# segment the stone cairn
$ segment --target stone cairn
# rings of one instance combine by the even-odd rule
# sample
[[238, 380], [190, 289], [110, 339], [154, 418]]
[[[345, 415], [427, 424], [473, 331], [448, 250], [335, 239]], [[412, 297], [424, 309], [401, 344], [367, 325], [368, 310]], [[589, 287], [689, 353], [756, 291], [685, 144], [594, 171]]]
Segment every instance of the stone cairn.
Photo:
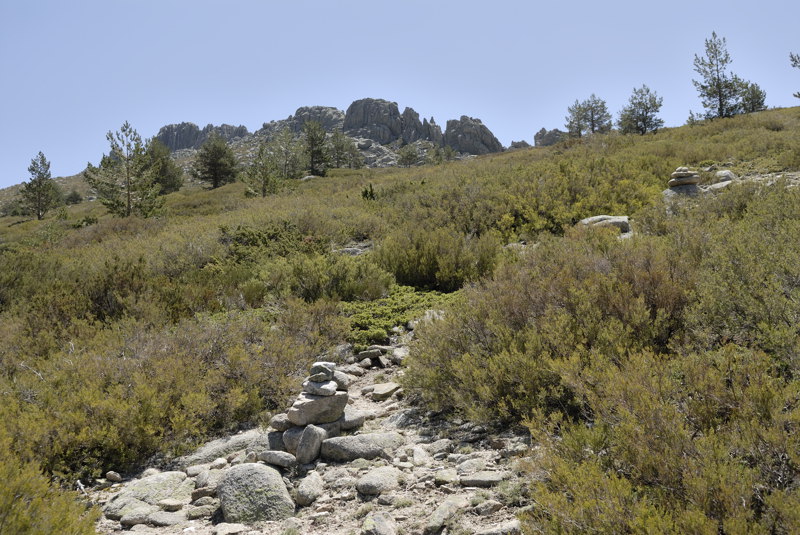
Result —
[[270, 425], [281, 437], [271, 437], [270, 442], [282, 443], [283, 448], [279, 447], [259, 453], [259, 460], [272, 464], [287, 467], [296, 463], [300, 465], [312, 463], [319, 456], [323, 440], [339, 435], [343, 431], [350, 431], [363, 425], [365, 419], [363, 415], [355, 411], [348, 411], [348, 388], [353, 380], [352, 376], [337, 369], [335, 363], [320, 361], [311, 365], [310, 374], [302, 384], [303, 390], [286, 413], [277, 414], [272, 419]]
[[679, 167], [671, 174], [671, 178], [667, 185], [671, 188], [680, 187], [680, 186], [697, 185], [700, 181], [700, 175], [686, 167]]

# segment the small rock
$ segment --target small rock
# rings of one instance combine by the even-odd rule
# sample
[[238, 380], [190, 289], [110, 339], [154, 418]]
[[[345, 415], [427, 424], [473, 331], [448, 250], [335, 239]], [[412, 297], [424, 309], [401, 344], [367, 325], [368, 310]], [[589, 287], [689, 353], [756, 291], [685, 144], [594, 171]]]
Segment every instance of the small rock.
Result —
[[361, 535], [396, 535], [397, 531], [395, 523], [387, 514], [381, 513], [370, 513], [365, 518], [361, 530]]
[[148, 523], [158, 527], [167, 527], [182, 523], [187, 521], [187, 514], [183, 511], [174, 512], [158, 511], [148, 515]]
[[421, 446], [418, 445], [413, 447], [412, 454], [413, 464], [416, 466], [427, 466], [432, 462], [432, 458], [428, 451]]
[[448, 521], [459, 511], [468, 507], [470, 503], [465, 496], [448, 496], [433, 512], [430, 516], [423, 531], [423, 535], [438, 535], [442, 530]]
[[214, 535], [239, 535], [244, 533], [249, 530], [248, 526], [238, 523], [223, 523], [216, 524], [212, 533]]
[[223, 470], [215, 469], [217, 470], [207, 470], [198, 475], [195, 482], [197, 488], [216, 488], [219, 482], [224, 474]]
[[503, 505], [499, 502], [495, 500], [487, 500], [473, 507], [473, 511], [477, 514], [481, 516], [489, 516], [502, 509]]
[[372, 397], [373, 401], [383, 401], [390, 398], [400, 387], [399, 383], [391, 382], [386, 383], [382, 383], [374, 385], [372, 393]]
[[452, 440], [448, 439], [441, 439], [429, 444], [424, 446], [431, 455], [435, 455], [441, 453], [449, 454], [453, 449], [453, 444]]
[[162, 472], [158, 469], [156, 468], [148, 468], [142, 473], [141, 477], [143, 478], [147, 478], [156, 475], [160, 474]]
[[288, 452], [293, 454], [296, 453], [297, 447], [299, 443], [302, 433], [304, 429], [304, 426], [294, 426], [284, 432], [282, 438], [285, 448]]
[[399, 486], [398, 480], [400, 475], [400, 471], [394, 467], [385, 466], [373, 469], [359, 479], [356, 485], [356, 489], [362, 494], [367, 495], [378, 495], [384, 492], [395, 489]]
[[213, 497], [209, 496], [205, 496], [193, 501], [193, 505], [198, 507], [201, 506], [213, 505], [218, 506], [219, 504], [219, 500]]
[[517, 535], [522, 533], [519, 520], [515, 519], [505, 523], [482, 530], [476, 533], [476, 535]]
[[268, 464], [285, 468], [290, 468], [296, 465], [297, 463], [296, 457], [290, 453], [281, 451], [275, 451], [269, 450], [259, 453], [258, 459]]
[[369, 349], [356, 354], [356, 360], [373, 359], [377, 358], [383, 355], [383, 351], [379, 349]]
[[352, 383], [354, 382], [355, 378], [351, 375], [339, 370], [334, 370], [333, 380], [337, 385], [337, 390], [347, 391]]
[[204, 471], [209, 469], [209, 464], [201, 464], [199, 465], [193, 465], [186, 468], [185, 471], [188, 477], [195, 477]]
[[291, 407], [287, 412], [288, 419], [294, 424], [299, 426], [306, 425], [310, 423], [328, 423], [336, 421], [342, 416], [344, 409], [347, 404], [348, 396], [346, 392], [335, 392], [335, 394], [330, 396], [321, 396], [313, 395], [303, 392], [298, 397]]
[[303, 506], [307, 506], [311, 504], [323, 494], [324, 490], [324, 481], [317, 471], [310, 471], [300, 483], [297, 489], [296, 498], [297, 504]]
[[310, 369], [310, 375], [313, 376], [321, 375], [325, 377], [325, 381], [329, 381], [333, 379], [333, 375], [336, 365], [334, 362], [324, 361], [320, 361], [313, 363]]
[[721, 182], [736, 180], [736, 175], [732, 171], [728, 170], [721, 170], [716, 172], [715, 176], [718, 181]]
[[434, 481], [437, 487], [438, 486], [454, 484], [459, 484], [459, 476], [456, 470], [451, 468], [436, 471]]
[[357, 362], [357, 366], [361, 367], [363, 369], [368, 369], [372, 367], [373, 366], [373, 362], [370, 358], [366, 358]]
[[483, 470], [486, 468], [486, 464], [484, 460], [480, 458], [476, 458], [472, 459], [468, 459], [459, 463], [456, 467], [456, 469], [459, 475], [472, 474]]
[[213, 516], [219, 508], [219, 503], [196, 506], [190, 506], [186, 511], [186, 516], [187, 520], [196, 520], [204, 518], [209, 518]]
[[392, 364], [390, 360], [383, 355], [381, 355], [373, 359], [373, 364], [377, 366], [382, 369], [390, 368]]
[[108, 481], [115, 482], [122, 482], [123, 480], [122, 476], [117, 472], [115, 471], [108, 471], [106, 474], [106, 478]]
[[281, 520], [293, 515], [295, 506], [279, 473], [273, 468], [260, 464], [251, 463], [235, 466], [225, 471], [225, 475], [218, 485], [217, 492], [224, 518], [226, 522], [255, 522], [269, 520]]
[[161, 500], [156, 504], [163, 510], [169, 512], [175, 512], [181, 510], [184, 506], [186, 504], [182, 501], [171, 498]]
[[369, 433], [360, 435], [337, 437], [323, 441], [321, 451], [322, 459], [339, 462], [348, 462], [357, 459], [373, 459], [377, 457], [386, 456], [391, 451], [405, 443], [405, 437], [395, 432], [387, 433]]
[[473, 474], [461, 476], [460, 480], [461, 486], [478, 487], [489, 487], [497, 485], [504, 480], [509, 478], [510, 476], [509, 472], [486, 471], [480, 471]]
[[362, 412], [346, 407], [343, 416], [339, 421], [341, 430], [347, 431], [359, 428], [363, 425], [366, 419], [366, 415]]
[[223, 458], [220, 457], [211, 462], [209, 466], [210, 469], [221, 469], [227, 467], [228, 463], [227, 459]]
[[[342, 368], [343, 372], [349, 375], [352, 375], [358, 377], [364, 376], [365, 372], [363, 368], [355, 364]], [[371, 366], [371, 361], [370, 364]]]

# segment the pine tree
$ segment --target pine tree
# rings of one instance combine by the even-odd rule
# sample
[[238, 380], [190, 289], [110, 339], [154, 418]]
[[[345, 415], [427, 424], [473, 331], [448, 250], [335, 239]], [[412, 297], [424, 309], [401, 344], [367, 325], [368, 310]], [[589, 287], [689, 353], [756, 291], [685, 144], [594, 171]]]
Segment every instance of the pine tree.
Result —
[[212, 133], [199, 149], [195, 163], [191, 173], [194, 178], [211, 184], [212, 189], [236, 181], [237, 164], [235, 155], [224, 139], [216, 133]]
[[701, 76], [702, 80], [692, 80], [698, 91], [703, 105], [707, 109], [706, 118], [716, 118], [731, 117], [741, 112], [740, 97], [742, 81], [735, 75], [727, 71], [728, 66], [732, 61], [726, 47], [726, 39], [718, 37], [716, 33], [712, 31], [712, 38], [705, 40], [705, 57], [694, 56], [694, 70]]
[[169, 148], [165, 145], [157, 138], [153, 138], [146, 143], [146, 153], [147, 159], [146, 170], [151, 173], [154, 182], [160, 186], [160, 194], [163, 195], [177, 191], [183, 186], [183, 173], [181, 169], [171, 157]]
[[744, 113], [751, 113], [765, 110], [767, 107], [765, 103], [766, 96], [766, 92], [759, 87], [758, 84], [750, 82], [743, 82], [740, 88], [740, 101], [741, 111]]
[[[790, 53], [790, 63], [792, 67], [800, 69], [800, 54], [792, 53]], [[797, 92], [792, 95], [797, 98], [800, 98], [800, 92]]]
[[117, 133], [108, 132], [106, 137], [110, 145], [109, 155], [104, 155], [99, 166], [95, 168], [90, 162], [84, 172], [84, 176], [89, 185], [95, 190], [102, 204], [114, 215], [124, 217], [135, 215], [146, 217], [153, 216], [163, 204], [163, 200], [158, 198], [160, 187], [155, 181], [148, 167], [148, 161], [145, 144], [136, 130], [126, 121]]
[[640, 89], [634, 89], [627, 105], [621, 110], [618, 125], [621, 132], [625, 134], [636, 133], [643, 135], [649, 132], [655, 132], [664, 125], [664, 121], [657, 117], [664, 99], [653, 92], [644, 84]]
[[589, 99], [579, 102], [577, 99], [574, 104], [568, 108], [568, 114], [566, 118], [566, 126], [569, 136], [575, 138], [579, 138], [586, 134], [599, 133], [603, 133], [608, 132], [611, 128], [611, 114], [608, 112], [606, 102], [592, 94]]
[[51, 176], [50, 167], [50, 163], [45, 157], [41, 150], [36, 157], [32, 159], [28, 170], [30, 174], [30, 180], [22, 184], [20, 194], [23, 208], [30, 213], [35, 214], [38, 220], [42, 220], [44, 216], [50, 209], [59, 204], [60, 198], [60, 193], [57, 186]]
[[263, 143], [259, 146], [257, 154], [252, 164], [249, 166], [244, 174], [244, 180], [252, 190], [262, 197], [266, 197], [269, 193], [274, 193], [278, 190], [279, 180], [279, 163], [277, 155], [270, 143]]
[[268, 150], [275, 159], [278, 175], [282, 179], [290, 179], [299, 178], [304, 166], [304, 149], [302, 141], [296, 137], [292, 131], [288, 128], [284, 128], [268, 142]]
[[325, 176], [328, 163], [328, 157], [326, 145], [326, 134], [324, 129], [320, 123], [316, 121], [307, 121], [303, 126], [303, 131], [308, 168], [310, 174], [318, 176]]

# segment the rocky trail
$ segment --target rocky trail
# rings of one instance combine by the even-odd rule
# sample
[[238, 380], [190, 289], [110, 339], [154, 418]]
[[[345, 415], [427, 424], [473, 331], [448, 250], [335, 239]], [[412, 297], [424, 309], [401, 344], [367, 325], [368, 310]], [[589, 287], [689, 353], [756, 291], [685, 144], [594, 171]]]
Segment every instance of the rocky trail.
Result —
[[275, 416], [269, 429], [256, 429], [214, 441], [160, 469], [152, 468], [127, 481], [110, 472], [105, 482], [87, 492], [105, 513], [97, 525], [98, 533], [194, 534], [198, 535], [267, 534], [391, 535], [396, 534], [509, 534], [521, 532], [516, 516], [525, 489], [520, 474], [523, 456], [529, 451], [529, 437], [523, 431], [489, 431], [486, 427], [459, 420], [449, 420], [408, 403], [398, 382], [407, 348], [402, 341], [391, 346], [374, 346], [361, 354], [344, 357], [351, 364], [315, 363], [299, 397], [287, 412]]

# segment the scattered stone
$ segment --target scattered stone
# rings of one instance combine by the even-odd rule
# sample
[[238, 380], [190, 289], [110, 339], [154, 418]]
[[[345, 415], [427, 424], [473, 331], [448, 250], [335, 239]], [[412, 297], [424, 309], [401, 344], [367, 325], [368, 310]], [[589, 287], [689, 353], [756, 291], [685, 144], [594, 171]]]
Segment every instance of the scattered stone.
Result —
[[357, 366], [358, 366], [365, 370], [370, 368], [374, 365], [372, 359], [366, 358], [363, 359], [357, 362]]
[[213, 516], [219, 508], [219, 504], [218, 502], [215, 504], [211, 504], [195, 506], [190, 506], [186, 511], [186, 516], [187, 520], [196, 520], [205, 518], [209, 518]]
[[239, 535], [244, 533], [249, 530], [248, 526], [240, 523], [223, 523], [225, 522], [217, 524], [214, 528], [213, 535]]
[[480, 503], [473, 508], [473, 511], [477, 514], [481, 516], [488, 516], [493, 514], [503, 508], [503, 504], [495, 500], [490, 499]]
[[253, 522], [285, 519], [294, 513], [294, 504], [279, 473], [273, 468], [259, 464], [242, 464], [231, 468], [227, 470], [217, 489], [220, 505], [226, 522]]
[[715, 176], [718, 182], [722, 182], [737, 180], [737, 176], [732, 171], [728, 170], [721, 170], [716, 172]]
[[285, 431], [290, 428], [293, 424], [290, 422], [286, 413], [279, 413], [272, 417], [270, 421], [270, 426], [277, 431], [281, 432]]
[[468, 459], [459, 463], [456, 467], [456, 470], [460, 476], [461, 475], [472, 474], [483, 470], [487, 467], [485, 461], [481, 458], [474, 458], [472, 459]]
[[316, 471], [310, 471], [300, 483], [297, 489], [296, 498], [297, 504], [301, 506], [306, 506], [310, 505], [320, 497], [324, 491], [324, 481], [321, 475]]
[[191, 501], [195, 502], [200, 499], [206, 497], [211, 497], [216, 496], [216, 488], [204, 487], [200, 487], [192, 491], [191, 496]]
[[389, 466], [385, 466], [373, 469], [359, 479], [356, 485], [356, 489], [363, 495], [378, 495], [389, 490], [393, 490], [399, 486], [398, 480], [401, 473], [397, 468]]
[[368, 349], [357, 354], [356, 357], [357, 360], [370, 359], [370, 360], [375, 359], [383, 355], [383, 350], [375, 348], [373, 349]]
[[517, 535], [522, 533], [519, 520], [515, 519], [499, 525], [479, 531], [475, 535]]
[[371, 459], [387, 455], [389, 451], [394, 449], [404, 444], [405, 440], [403, 436], [395, 432], [387, 433], [371, 433], [352, 436], [336, 437], [323, 441], [321, 449], [321, 456], [326, 460], [341, 462], [348, 462], [358, 458]]
[[453, 444], [452, 440], [448, 439], [441, 439], [424, 446], [431, 455], [435, 455], [441, 453], [449, 454], [453, 449]]
[[194, 501], [193, 504], [195, 506], [201, 506], [212, 505], [219, 506], [219, 500], [213, 497], [209, 496], [204, 496]]
[[449, 496], [438, 506], [430, 516], [423, 531], [423, 535], [438, 535], [443, 529], [448, 521], [460, 510], [465, 509], [469, 506], [469, 502], [465, 496]]
[[267, 450], [258, 454], [258, 459], [268, 464], [285, 468], [291, 468], [297, 464], [297, 460], [295, 456], [288, 452]]
[[413, 464], [416, 466], [425, 466], [429, 465], [432, 461], [432, 457], [427, 450], [422, 447], [418, 445], [413, 447], [412, 454]]
[[[351, 364], [341, 369], [344, 373], [358, 377], [362, 377], [365, 373], [365, 369], [355, 364]], [[371, 366], [371, 360], [370, 363]]]
[[148, 515], [148, 523], [158, 527], [167, 527], [182, 523], [187, 521], [187, 514], [183, 511], [174, 512], [158, 511]]
[[361, 535], [397, 535], [397, 529], [393, 520], [387, 515], [383, 513], [370, 513], [365, 518], [361, 530]]
[[296, 457], [298, 464], [308, 464], [315, 460], [319, 455], [322, 443], [327, 437], [326, 431], [314, 425], [309, 425], [305, 427], [298, 443]]
[[108, 471], [105, 476], [107, 480], [115, 483], [124, 481], [122, 477], [118, 472], [114, 471]]
[[[316, 424], [316, 426], [324, 430], [327, 434], [327, 438], [335, 437], [340, 435], [342, 427], [341, 426], [342, 419], [343, 417], [334, 422], [328, 423], [324, 423]], [[347, 408], [346, 406], [345, 410], [346, 412]]]
[[460, 480], [459, 476], [456, 470], [452, 468], [447, 468], [439, 471], [435, 473], [435, 477], [434, 481], [436, 486], [449, 485], [454, 484], [458, 484]]
[[405, 346], [395, 348], [389, 355], [390, 360], [396, 365], [402, 365], [409, 354], [409, 349]]
[[177, 500], [172, 498], [169, 498], [158, 501], [157, 506], [163, 510], [169, 512], [175, 512], [180, 510], [187, 504], [183, 501]]
[[[152, 505], [147, 505], [138, 507], [128, 512], [119, 518], [118, 519], [122, 526], [129, 527], [142, 524], [147, 524], [150, 514], [160, 511], [157, 507]], [[107, 512], [106, 516], [113, 519]]]
[[509, 472], [491, 471], [480, 471], [473, 474], [461, 476], [460, 480], [461, 486], [476, 487], [489, 487], [497, 485], [504, 480], [509, 478], [510, 476]]
[[288, 419], [294, 424], [299, 426], [306, 425], [310, 423], [327, 423], [334, 422], [342, 416], [344, 409], [347, 404], [348, 396], [347, 392], [335, 392], [335, 394], [330, 396], [322, 396], [312, 395], [304, 392], [299, 395], [297, 399], [287, 413]]

